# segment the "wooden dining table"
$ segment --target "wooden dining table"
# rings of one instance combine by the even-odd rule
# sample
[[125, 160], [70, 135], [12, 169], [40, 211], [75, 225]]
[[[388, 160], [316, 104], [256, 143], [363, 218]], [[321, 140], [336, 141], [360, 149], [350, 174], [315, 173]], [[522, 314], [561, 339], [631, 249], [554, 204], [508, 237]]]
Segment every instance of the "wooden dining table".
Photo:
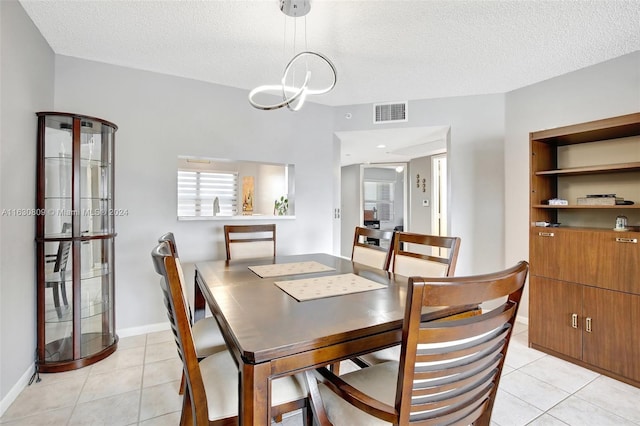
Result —
[[[408, 278], [359, 264], [338, 256], [318, 253], [314, 254], [279, 256], [259, 259], [198, 262], [195, 266], [195, 289], [194, 316], [196, 320], [204, 317], [207, 305], [217, 320], [228, 347], [238, 366], [240, 376], [239, 419], [241, 425], [270, 425], [271, 380], [280, 377], [331, 364], [373, 351], [400, 344], [406, 299]], [[352, 274], [379, 284], [382, 288], [343, 295], [299, 301], [277, 286], [275, 282], [332, 276]], [[327, 271], [261, 278], [248, 267], [275, 264], [295, 264], [300, 262], [316, 262], [332, 269]], [[423, 319], [432, 320], [459, 313], [469, 308], [453, 307], [442, 307], [423, 312]]]

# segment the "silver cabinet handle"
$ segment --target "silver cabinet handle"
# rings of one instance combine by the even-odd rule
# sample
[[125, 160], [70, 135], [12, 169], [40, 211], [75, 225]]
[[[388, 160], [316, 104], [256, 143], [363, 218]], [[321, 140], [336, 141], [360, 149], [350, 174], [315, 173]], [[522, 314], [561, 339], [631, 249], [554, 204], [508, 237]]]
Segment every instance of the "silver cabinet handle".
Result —
[[544, 237], [554, 237], [554, 233], [552, 232], [539, 232], [538, 235]]
[[592, 333], [592, 319], [589, 317], [587, 317], [586, 320], [586, 332]]
[[636, 238], [629, 238], [617, 237], [616, 240], [616, 242], [623, 243], [631, 243], [636, 244], [638, 243], [638, 239]]
[[572, 328], [577, 329], [578, 327], [578, 315], [574, 313], [571, 317], [571, 324]]

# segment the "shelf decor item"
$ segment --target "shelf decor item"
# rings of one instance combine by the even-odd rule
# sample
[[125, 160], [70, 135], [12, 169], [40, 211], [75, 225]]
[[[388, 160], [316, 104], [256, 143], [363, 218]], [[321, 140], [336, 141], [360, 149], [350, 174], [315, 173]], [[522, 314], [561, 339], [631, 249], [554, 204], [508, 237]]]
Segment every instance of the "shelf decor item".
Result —
[[37, 354], [37, 370], [41, 372], [60, 372], [84, 367], [105, 358], [116, 350], [118, 338], [115, 332], [114, 253], [115, 226], [113, 217], [127, 215], [128, 211], [114, 209], [114, 143], [117, 126], [102, 119], [70, 113], [38, 112], [36, 203]]
[[244, 176], [242, 180], [242, 186], [243, 200], [242, 209], [243, 215], [249, 215], [253, 214], [254, 206], [254, 201], [255, 185], [253, 176]]
[[285, 196], [281, 196], [280, 199], [276, 199], [274, 203], [274, 215], [281, 216], [287, 215], [289, 206], [288, 204], [288, 200]]

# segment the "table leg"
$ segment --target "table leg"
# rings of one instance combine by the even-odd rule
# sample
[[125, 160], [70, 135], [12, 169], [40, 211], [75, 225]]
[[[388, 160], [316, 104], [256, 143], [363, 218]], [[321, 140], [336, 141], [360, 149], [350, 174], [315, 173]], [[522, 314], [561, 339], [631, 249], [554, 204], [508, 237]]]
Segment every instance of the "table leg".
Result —
[[199, 320], [205, 318], [205, 308], [206, 302], [200, 286], [205, 284], [199, 275], [197, 269], [194, 276], [194, 294], [193, 315], [193, 319], [194, 323]]
[[270, 363], [254, 364], [247, 364], [243, 363], [241, 366], [240, 377], [240, 396], [239, 401], [240, 425], [270, 426], [270, 414], [271, 404], [271, 384], [269, 379], [270, 367]]

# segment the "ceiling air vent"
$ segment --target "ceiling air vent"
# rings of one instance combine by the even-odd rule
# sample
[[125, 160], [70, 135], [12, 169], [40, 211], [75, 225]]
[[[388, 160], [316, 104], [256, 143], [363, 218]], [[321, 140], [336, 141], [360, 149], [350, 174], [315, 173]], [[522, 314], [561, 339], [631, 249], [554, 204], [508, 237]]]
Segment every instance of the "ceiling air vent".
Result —
[[407, 102], [403, 102], [399, 103], [388, 103], [374, 104], [373, 115], [374, 113], [374, 124], [401, 122], [408, 122], [408, 107]]

